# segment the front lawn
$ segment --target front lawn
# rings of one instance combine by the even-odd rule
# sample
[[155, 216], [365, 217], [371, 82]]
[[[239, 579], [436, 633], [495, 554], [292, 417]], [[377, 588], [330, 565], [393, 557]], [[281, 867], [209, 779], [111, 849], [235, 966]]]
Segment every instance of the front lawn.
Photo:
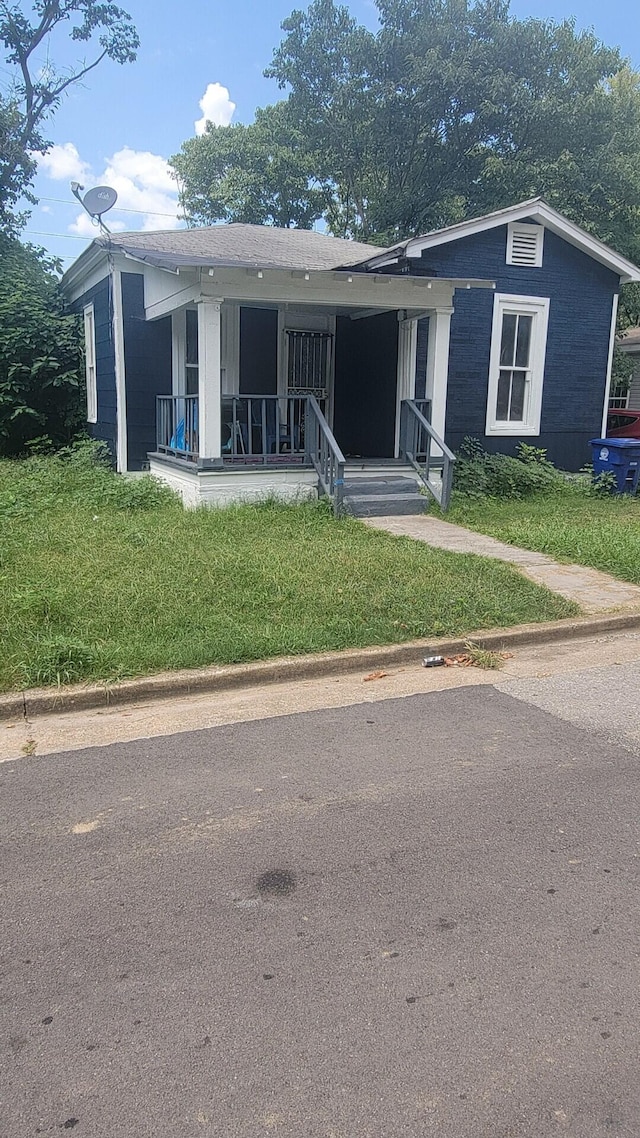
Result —
[[172, 494], [149, 479], [126, 480], [95, 464], [86, 446], [69, 458], [36, 458], [21, 462], [0, 461], [0, 690], [43, 684], [131, 676], [159, 670], [231, 662], [469, 632], [477, 628], [556, 619], [576, 613], [576, 607], [538, 587], [497, 561], [433, 550], [409, 540], [392, 538], [349, 518], [336, 521], [323, 503], [263, 506], [186, 512]]
[[447, 519], [510, 543], [548, 554], [559, 559], [600, 569], [626, 581], [640, 584], [640, 500], [627, 496], [591, 497], [585, 487], [568, 484], [562, 488], [524, 499], [472, 498], [455, 493]]

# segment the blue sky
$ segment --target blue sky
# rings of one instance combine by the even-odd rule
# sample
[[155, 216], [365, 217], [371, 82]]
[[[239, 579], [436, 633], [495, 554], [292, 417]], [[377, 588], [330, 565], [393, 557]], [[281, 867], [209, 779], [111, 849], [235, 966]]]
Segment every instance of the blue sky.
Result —
[[[176, 224], [175, 192], [165, 162], [195, 130], [195, 122], [204, 117], [200, 103], [206, 93], [206, 115], [217, 121], [251, 121], [256, 107], [278, 99], [278, 86], [261, 75], [281, 37], [280, 24], [293, 7], [305, 5], [287, 0], [220, 0], [215, 4], [200, 0], [182, 0], [179, 5], [167, 0], [121, 0], [138, 27], [142, 43], [136, 64], [121, 67], [106, 61], [88, 78], [83, 87], [74, 89], [51, 122], [48, 137], [56, 144], [41, 166], [36, 186], [40, 202], [34, 209], [25, 236], [63, 258], [67, 267], [94, 234], [90, 222], [70, 195], [69, 182], [74, 177], [88, 186], [105, 181], [119, 190], [119, 204], [108, 216], [113, 229], [170, 228]], [[512, 0], [511, 9], [514, 15], [559, 18], [574, 16], [579, 27], [592, 27], [603, 42], [619, 46], [640, 70], [640, 25], [634, 0]], [[356, 18], [374, 28], [377, 14], [372, 0], [354, 0], [348, 5]], [[63, 37], [51, 46], [53, 59], [71, 63], [77, 56]], [[0, 82], [8, 73], [0, 67]]]

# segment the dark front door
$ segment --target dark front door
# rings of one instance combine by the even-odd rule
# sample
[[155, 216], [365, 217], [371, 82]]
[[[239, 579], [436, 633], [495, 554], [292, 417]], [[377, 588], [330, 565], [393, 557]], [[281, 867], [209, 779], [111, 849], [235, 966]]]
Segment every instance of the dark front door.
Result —
[[348, 317], [337, 317], [333, 429], [336, 438], [345, 455], [373, 458], [391, 458], [394, 454], [397, 377], [398, 324], [397, 314], [393, 312], [352, 320]]

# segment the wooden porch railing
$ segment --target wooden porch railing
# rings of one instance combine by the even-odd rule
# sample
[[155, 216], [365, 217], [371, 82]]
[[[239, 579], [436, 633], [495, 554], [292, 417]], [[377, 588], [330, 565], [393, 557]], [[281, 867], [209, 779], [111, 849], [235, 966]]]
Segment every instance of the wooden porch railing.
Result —
[[[401, 404], [400, 443], [401, 457], [405, 458], [415, 468], [427, 490], [445, 512], [448, 508], [451, 496], [455, 456], [435, 431], [421, 408], [425, 401], [403, 400]], [[434, 447], [442, 453], [434, 456], [432, 451]]]

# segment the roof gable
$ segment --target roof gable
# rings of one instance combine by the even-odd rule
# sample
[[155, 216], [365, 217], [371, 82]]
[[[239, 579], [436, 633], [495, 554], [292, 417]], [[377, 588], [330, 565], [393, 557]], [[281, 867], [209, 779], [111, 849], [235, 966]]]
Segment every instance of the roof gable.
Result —
[[380, 267], [401, 255], [410, 258], [421, 256], [422, 252], [485, 231], [519, 221], [528, 220], [538, 222], [618, 275], [623, 283], [640, 280], [640, 269], [634, 264], [551, 207], [540, 198], [533, 198], [510, 207], [496, 211], [478, 218], [470, 219], [408, 240], [395, 247], [374, 257], [369, 264]]

